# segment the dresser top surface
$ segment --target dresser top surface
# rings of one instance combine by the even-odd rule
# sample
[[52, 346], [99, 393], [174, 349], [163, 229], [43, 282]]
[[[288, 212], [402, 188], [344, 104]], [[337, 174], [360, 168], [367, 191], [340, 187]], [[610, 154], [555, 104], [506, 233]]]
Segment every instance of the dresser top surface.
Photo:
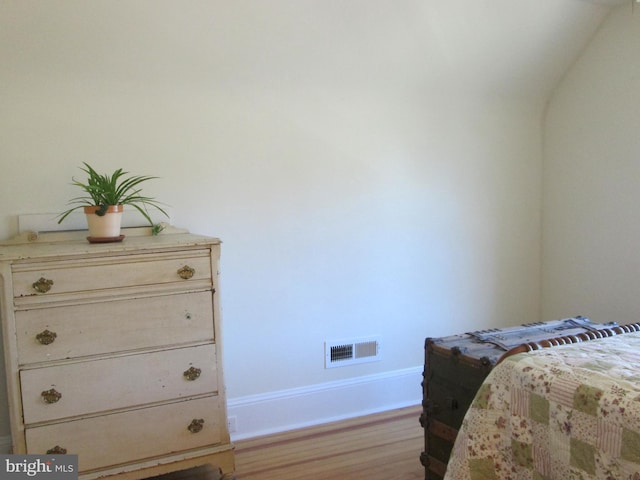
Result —
[[89, 243], [86, 237], [88, 232], [67, 232], [63, 234], [43, 234], [16, 238], [5, 243], [0, 243], [0, 261], [6, 261], [27, 260], [33, 258], [39, 258], [67, 256], [102, 255], [126, 254], [132, 252], [168, 250], [182, 248], [217, 245], [221, 243], [220, 239], [213, 237], [188, 233], [187, 231], [182, 231], [170, 233], [162, 233], [156, 236], [150, 235], [135, 229], [123, 229], [125, 237], [122, 241], [109, 243]]

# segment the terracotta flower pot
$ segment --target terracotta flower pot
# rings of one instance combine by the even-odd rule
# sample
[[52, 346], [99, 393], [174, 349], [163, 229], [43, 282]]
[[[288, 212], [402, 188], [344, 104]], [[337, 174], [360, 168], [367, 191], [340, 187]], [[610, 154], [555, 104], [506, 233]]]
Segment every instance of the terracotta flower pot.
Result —
[[105, 239], [118, 238], [120, 234], [123, 205], [116, 205], [112, 206], [108, 206], [105, 215], [96, 215], [96, 211], [100, 209], [100, 206], [84, 206], [84, 213], [86, 214], [90, 238], [99, 239]]

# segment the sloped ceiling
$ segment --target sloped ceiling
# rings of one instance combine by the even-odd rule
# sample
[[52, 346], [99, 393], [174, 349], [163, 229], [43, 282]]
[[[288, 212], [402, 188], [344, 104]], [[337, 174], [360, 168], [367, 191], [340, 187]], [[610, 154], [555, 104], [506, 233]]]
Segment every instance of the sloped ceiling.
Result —
[[195, 71], [200, 83], [218, 88], [311, 88], [329, 84], [343, 88], [402, 88], [484, 92], [499, 95], [515, 95], [544, 99], [578, 55], [612, 6], [622, 4], [625, 0], [270, 0], [208, 0], [184, 2], [157, 0], [127, 2], [66, 0], [53, 4], [36, 0], [1, 0], [0, 54], [11, 59], [11, 74], [55, 77], [59, 75], [94, 76], [122, 81], [133, 78], [151, 83], [193, 81]]

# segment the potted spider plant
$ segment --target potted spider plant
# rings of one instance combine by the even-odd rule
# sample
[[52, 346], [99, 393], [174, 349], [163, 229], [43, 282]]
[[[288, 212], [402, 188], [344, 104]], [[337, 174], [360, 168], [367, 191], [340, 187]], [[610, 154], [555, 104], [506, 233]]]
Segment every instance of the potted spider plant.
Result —
[[157, 177], [141, 175], [131, 176], [120, 167], [111, 174], [100, 174], [87, 163], [83, 162], [85, 166], [79, 168], [88, 175], [86, 183], [72, 178], [72, 185], [79, 187], [85, 194], [74, 198], [69, 202], [72, 207], [60, 214], [58, 222], [59, 224], [71, 213], [82, 208], [87, 218], [89, 233], [88, 241], [98, 242], [119, 241], [125, 237], [120, 234], [121, 219], [124, 205], [128, 205], [139, 211], [152, 227], [152, 232], [157, 232], [147, 210], [149, 206], [154, 207], [168, 217], [166, 212], [154, 198], [142, 195], [140, 184]]

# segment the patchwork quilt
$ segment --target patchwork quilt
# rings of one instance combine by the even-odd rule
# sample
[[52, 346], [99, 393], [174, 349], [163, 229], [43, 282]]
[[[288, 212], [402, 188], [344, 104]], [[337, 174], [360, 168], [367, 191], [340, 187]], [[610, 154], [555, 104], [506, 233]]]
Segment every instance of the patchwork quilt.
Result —
[[448, 465], [445, 480], [640, 480], [640, 333], [629, 333], [597, 340], [544, 349], [509, 357], [492, 370], [477, 394], [463, 422]]

